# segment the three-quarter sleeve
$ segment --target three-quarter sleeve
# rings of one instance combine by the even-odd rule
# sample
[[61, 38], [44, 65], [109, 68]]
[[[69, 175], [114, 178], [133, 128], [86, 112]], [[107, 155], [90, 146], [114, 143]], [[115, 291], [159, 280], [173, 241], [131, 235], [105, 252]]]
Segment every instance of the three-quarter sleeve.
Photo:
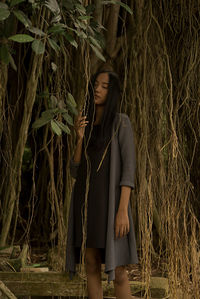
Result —
[[73, 162], [75, 161], [72, 159], [70, 161], [70, 173], [73, 178], [76, 179], [78, 170], [80, 163]]
[[135, 149], [133, 137], [133, 133], [131, 123], [129, 117], [125, 114], [123, 114], [119, 130], [119, 141], [121, 157], [122, 166], [121, 173], [120, 186], [128, 186], [134, 189], [135, 166], [136, 168]]

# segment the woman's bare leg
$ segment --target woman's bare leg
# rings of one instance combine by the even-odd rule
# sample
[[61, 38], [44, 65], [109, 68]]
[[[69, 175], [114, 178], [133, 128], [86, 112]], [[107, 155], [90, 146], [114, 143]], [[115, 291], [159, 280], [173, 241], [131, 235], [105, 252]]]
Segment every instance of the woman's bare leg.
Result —
[[101, 282], [101, 259], [100, 250], [99, 250], [95, 248], [86, 248], [86, 256], [85, 254], [86, 260], [86, 266], [87, 280], [88, 294], [88, 298], [91, 299], [103, 299], [103, 292]]
[[120, 266], [115, 269], [115, 281], [114, 279], [115, 294], [117, 299], [130, 299], [132, 298], [131, 293], [130, 284], [129, 286], [128, 276], [126, 270], [124, 266]]

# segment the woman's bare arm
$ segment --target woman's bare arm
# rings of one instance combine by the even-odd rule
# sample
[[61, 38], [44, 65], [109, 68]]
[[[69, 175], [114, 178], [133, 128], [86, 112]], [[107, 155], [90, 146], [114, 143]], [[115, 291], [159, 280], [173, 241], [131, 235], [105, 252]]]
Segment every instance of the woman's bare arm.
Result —
[[131, 187], [127, 186], [121, 186], [121, 192], [120, 201], [118, 209], [116, 216], [115, 223], [115, 236], [116, 238], [125, 236], [129, 231], [129, 222], [128, 211], [128, 207], [131, 191]]

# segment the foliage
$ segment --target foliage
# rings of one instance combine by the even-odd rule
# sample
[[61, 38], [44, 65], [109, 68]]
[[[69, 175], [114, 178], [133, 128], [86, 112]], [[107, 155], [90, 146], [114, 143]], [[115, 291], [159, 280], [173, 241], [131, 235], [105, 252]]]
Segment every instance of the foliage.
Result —
[[[61, 1], [60, 6], [56, 0], [51, 0], [45, 1], [38, 2], [30, 0], [28, 6], [20, 5], [20, 3], [25, 1], [12, 1], [8, 4], [1, 3], [1, 9], [0, 20], [2, 22], [0, 33], [1, 37], [6, 45], [10, 40], [21, 43], [26, 42], [32, 42], [32, 49], [37, 55], [45, 53], [45, 48], [44, 41], [47, 40], [51, 48], [56, 51], [59, 49], [59, 45], [58, 45], [63, 38], [73, 46], [78, 48], [77, 37], [88, 42], [99, 58], [105, 61], [104, 57], [100, 53], [98, 49], [100, 46], [99, 42], [95, 38], [95, 32], [98, 32], [98, 24], [90, 22], [92, 18], [91, 14], [93, 10], [90, 6], [86, 7], [82, 6], [81, 1]], [[45, 33], [39, 28], [33, 26], [31, 19], [43, 5], [47, 7], [51, 13], [51, 19], [47, 27]], [[10, 23], [14, 22], [13, 16], [25, 26], [24, 31], [32, 33], [36, 36], [35, 37], [25, 34], [17, 34], [13, 36], [8, 36], [9, 34], [5, 29], [5, 27], [10, 27]], [[62, 14], [64, 14], [66, 18], [70, 20], [68, 23], [63, 22]], [[2, 60], [7, 63], [6, 57], [9, 54], [2, 54]], [[9, 46], [7, 50], [9, 53]], [[30, 14], [31, 11], [32, 17]]]
[[[68, 110], [66, 109], [66, 105], [72, 113], [76, 115], [77, 115], [76, 105], [77, 107], [77, 105], [73, 97], [69, 92], [66, 103], [62, 102], [58, 102], [57, 98], [55, 96], [51, 96], [49, 105], [51, 108], [43, 112], [42, 113], [41, 118], [37, 119], [33, 124], [32, 127], [36, 129], [41, 127], [49, 123], [50, 123], [52, 129], [57, 135], [61, 135], [62, 131], [63, 131], [68, 134], [70, 134], [70, 130], [68, 126], [68, 125], [72, 126], [73, 125], [73, 121], [72, 117], [68, 114]], [[60, 116], [62, 120], [65, 120], [65, 124], [59, 120]]]
[[[81, 1], [62, 1], [59, 5], [56, 0], [49, 0], [47, 1], [31, 1], [26, 5], [24, 5], [23, 1], [12, 1], [7, 4], [1, 4], [1, 10], [0, 19], [1, 23], [0, 32], [0, 37], [3, 42], [0, 48], [0, 59], [6, 64], [10, 64], [16, 72], [17, 68], [11, 53], [12, 46], [11, 41], [19, 43], [31, 43], [32, 50], [38, 55], [43, 55], [49, 46], [57, 54], [62, 50], [61, 46], [64, 40], [74, 47], [78, 48], [77, 38], [80, 43], [86, 42], [101, 60], [105, 61], [105, 59], [101, 53], [101, 47], [99, 41], [95, 35], [98, 31], [99, 24], [90, 22], [92, 18], [93, 6], [84, 7]], [[46, 7], [51, 12], [51, 19], [44, 31], [40, 28], [34, 25], [31, 20], [42, 7]], [[68, 126], [57, 120], [54, 120], [55, 115], [52, 114], [52, 118], [49, 119], [49, 121], [45, 121], [45, 116], [38, 120], [32, 128], [38, 128], [39, 123], [44, 125], [50, 122], [52, 130], [57, 134], [60, 135], [61, 130], [69, 134], [70, 130]], [[72, 113], [76, 115], [77, 113], [75, 102], [72, 95], [68, 92], [67, 103], [67, 110], [62, 112], [62, 114], [68, 113], [68, 110]], [[14, 35], [10, 35], [10, 31], [4, 30], [7, 28], [12, 28], [11, 24], [17, 20], [24, 25], [20, 32]], [[69, 116], [64, 118], [72, 124], [71, 118], [69, 121]], [[61, 16], [65, 15], [65, 19]], [[28, 32], [34, 35], [27, 34]], [[49, 115], [48, 112], [44, 115]]]

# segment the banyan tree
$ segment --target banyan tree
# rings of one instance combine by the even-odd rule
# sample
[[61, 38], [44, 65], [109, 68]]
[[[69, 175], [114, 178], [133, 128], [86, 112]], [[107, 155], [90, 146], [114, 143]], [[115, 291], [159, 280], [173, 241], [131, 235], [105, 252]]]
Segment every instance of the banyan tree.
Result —
[[128, 114], [131, 120], [134, 133], [137, 158], [136, 186], [132, 194], [132, 209], [134, 217], [139, 257], [144, 281], [149, 282], [153, 263], [157, 265], [164, 276], [168, 277], [172, 298], [176, 298], [178, 286], [183, 290], [186, 297], [199, 298], [199, 263], [200, 179], [199, 145], [200, 131], [199, 117], [200, 97], [200, 31], [199, 0], [134, 0], [112, 1], [90, 0], [49, 0], [45, 1], [3, 0], [0, 4], [0, 172], [0, 247], [12, 244], [28, 243], [30, 247], [56, 248], [61, 259], [55, 266], [57, 270], [64, 270], [68, 210], [73, 183], [69, 173], [69, 162], [73, 153], [74, 141], [73, 122], [78, 110], [83, 107], [87, 96], [89, 78], [98, 69], [112, 69], [120, 75], [122, 94], [120, 110]]

